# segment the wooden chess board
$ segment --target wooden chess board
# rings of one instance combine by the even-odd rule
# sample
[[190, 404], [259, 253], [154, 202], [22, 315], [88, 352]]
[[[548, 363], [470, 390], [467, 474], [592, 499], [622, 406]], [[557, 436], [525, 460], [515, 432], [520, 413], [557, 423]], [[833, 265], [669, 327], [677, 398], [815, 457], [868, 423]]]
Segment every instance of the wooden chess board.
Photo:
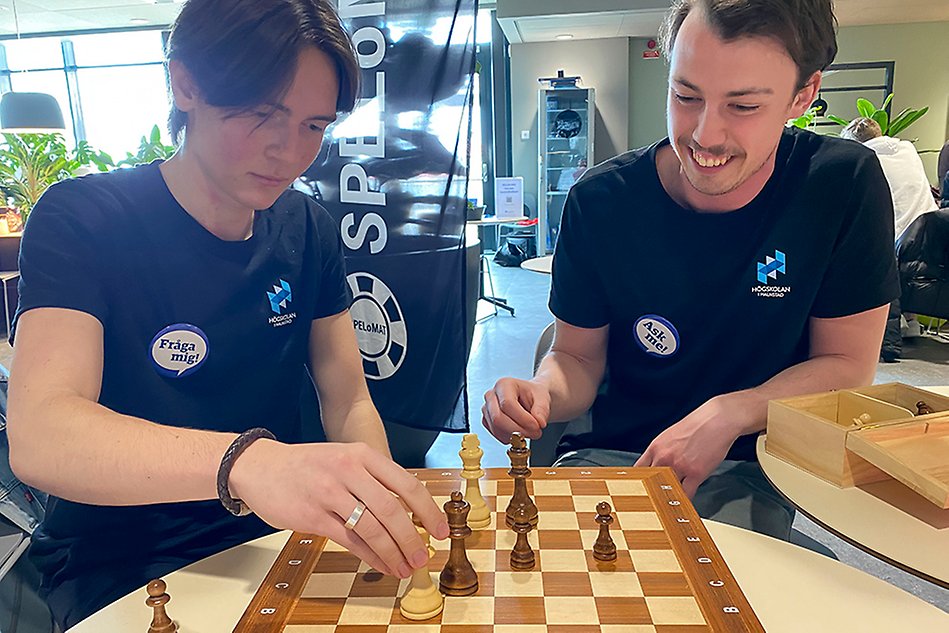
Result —
[[[538, 561], [533, 571], [512, 571], [509, 557], [516, 535], [506, 527], [504, 511], [513, 492], [513, 482], [504, 469], [487, 469], [480, 490], [492, 512], [492, 527], [475, 531], [467, 540], [468, 557], [479, 575], [479, 591], [471, 597], [446, 597], [443, 612], [431, 620], [416, 622], [401, 617], [398, 602], [409, 582], [378, 573], [338, 545], [324, 538], [293, 533], [236, 627], [234, 633], [647, 633], [678, 633], [764, 631], [686, 495], [668, 468], [542, 469], [534, 469], [527, 486], [539, 510], [539, 527], [528, 535]], [[593, 559], [592, 548], [599, 529], [594, 520], [596, 503], [607, 500], [613, 508], [612, 537], [618, 547], [618, 560], [606, 563]], [[459, 470], [414, 471], [441, 506], [453, 490], [465, 490]], [[436, 551], [429, 567], [436, 585], [450, 546], [449, 539], [431, 542]]]

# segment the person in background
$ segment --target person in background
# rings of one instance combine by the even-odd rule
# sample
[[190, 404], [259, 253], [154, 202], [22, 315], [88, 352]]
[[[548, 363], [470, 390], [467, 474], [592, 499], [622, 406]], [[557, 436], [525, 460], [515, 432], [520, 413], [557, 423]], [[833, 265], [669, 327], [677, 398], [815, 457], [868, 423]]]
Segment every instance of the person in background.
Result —
[[879, 123], [863, 116], [851, 121], [840, 133], [841, 137], [862, 143], [876, 153], [888, 182], [893, 202], [895, 235], [897, 240], [906, 228], [920, 215], [938, 209], [921, 159], [914, 145], [909, 141], [883, 135]]
[[[756, 459], [756, 440], [766, 424], [768, 400], [872, 383], [888, 305], [898, 294], [891, 202], [881, 168], [873, 153], [860, 145], [785, 126], [811, 106], [837, 50], [832, 0], [674, 0], [663, 26], [661, 40], [670, 65], [667, 111], [668, 138], [590, 168], [569, 191], [552, 267], [550, 308], [556, 319], [553, 345], [532, 379], [502, 378], [484, 395], [483, 423], [503, 443], [515, 430], [538, 439], [552, 422], [570, 421], [558, 446], [558, 466], [663, 466], [672, 468], [700, 515], [789, 540], [795, 511], [767, 481]], [[580, 419], [592, 406], [592, 419]]]
[[[437, 539], [449, 534], [444, 516], [419, 481], [391, 461], [385, 432], [368, 393], [352, 323], [340, 235], [327, 212], [308, 196], [287, 188], [317, 156], [326, 127], [357, 102], [359, 67], [353, 47], [329, 0], [191, 0], [183, 5], [168, 42], [168, 66], [173, 97], [170, 129], [178, 150], [170, 160], [53, 184], [35, 207], [22, 240], [8, 422], [11, 465], [21, 480], [51, 494], [45, 519], [35, 531], [30, 556], [43, 576], [43, 589], [57, 624], [65, 629], [151, 579], [279, 528], [326, 535], [381, 571], [405, 578], [430, 559], [399, 497]], [[300, 400], [306, 365], [315, 382], [328, 443], [302, 443]]]

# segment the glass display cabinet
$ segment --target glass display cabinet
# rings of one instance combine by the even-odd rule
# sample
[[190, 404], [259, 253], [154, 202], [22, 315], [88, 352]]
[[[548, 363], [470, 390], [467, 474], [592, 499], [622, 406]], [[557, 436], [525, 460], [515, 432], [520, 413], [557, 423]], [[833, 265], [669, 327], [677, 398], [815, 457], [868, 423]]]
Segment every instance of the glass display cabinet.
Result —
[[594, 142], [595, 101], [593, 88], [557, 87], [539, 90], [538, 121], [539, 157], [538, 228], [538, 256], [553, 252], [556, 243], [566, 196], [571, 186], [592, 163]]

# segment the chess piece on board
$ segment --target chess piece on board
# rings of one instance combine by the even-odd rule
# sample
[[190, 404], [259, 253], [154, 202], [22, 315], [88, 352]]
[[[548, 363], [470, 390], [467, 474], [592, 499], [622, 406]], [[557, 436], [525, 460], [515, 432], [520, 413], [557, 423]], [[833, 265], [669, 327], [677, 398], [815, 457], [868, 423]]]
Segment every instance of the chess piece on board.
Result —
[[508, 474], [514, 479], [514, 491], [506, 511], [505, 522], [508, 528], [513, 528], [517, 508], [523, 506], [528, 520], [532, 527], [536, 527], [538, 523], [538, 509], [528, 493], [527, 484], [527, 479], [531, 474], [528, 464], [530, 451], [522, 434], [518, 432], [513, 432], [511, 438], [511, 447], [507, 452], [512, 464]]
[[921, 400], [916, 403], [917, 415], [923, 415], [930, 414], [935, 412], [931, 407]]
[[614, 519], [611, 515], [612, 507], [604, 501], [597, 504], [595, 521], [599, 524], [599, 533], [593, 547], [593, 555], [596, 560], [607, 562], [616, 560], [617, 556], [617, 552], [615, 544], [610, 535], [609, 528]]
[[478, 589], [478, 576], [466, 555], [465, 539], [473, 532], [467, 525], [467, 516], [470, 510], [470, 504], [464, 500], [461, 491], [453, 491], [451, 495], [451, 499], [443, 505], [450, 530], [449, 537], [451, 541], [449, 557], [440, 575], [439, 590], [449, 596], [466, 596], [476, 593]]
[[146, 590], [149, 596], [144, 603], [153, 608], [153, 617], [147, 633], [175, 633], [178, 629], [177, 624], [173, 622], [167, 614], [164, 605], [170, 600], [170, 596], [166, 592], [166, 583], [160, 579], [155, 579], [148, 583]]
[[[410, 620], [417, 621], [427, 620], [433, 618], [443, 611], [444, 599], [433, 582], [427, 565], [414, 571], [405, 594], [400, 601], [400, 612], [402, 616]], [[416, 527], [428, 551], [430, 560], [434, 553], [434, 549], [430, 546], [430, 536], [424, 528]]]
[[473, 529], [482, 529], [488, 527], [491, 522], [491, 513], [481, 493], [479, 479], [485, 474], [480, 465], [484, 451], [480, 447], [480, 441], [476, 434], [471, 433], [463, 435], [462, 448], [459, 452], [463, 465], [461, 476], [466, 482], [464, 497], [469, 503], [471, 507], [468, 517], [468, 525]]
[[535, 554], [530, 545], [528, 539], [528, 534], [532, 529], [526, 513], [526, 508], [521, 506], [516, 509], [513, 529], [517, 535], [515, 545], [511, 553], [510, 562], [512, 568], [516, 570], [526, 570], [533, 569], [535, 565]]

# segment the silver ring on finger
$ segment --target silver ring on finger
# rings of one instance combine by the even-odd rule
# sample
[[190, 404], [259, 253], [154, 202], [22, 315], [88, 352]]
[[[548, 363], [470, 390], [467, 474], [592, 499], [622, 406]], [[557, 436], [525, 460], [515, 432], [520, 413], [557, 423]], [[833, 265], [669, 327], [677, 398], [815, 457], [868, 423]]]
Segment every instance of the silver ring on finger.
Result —
[[362, 501], [358, 501], [356, 506], [343, 526], [349, 530], [353, 530], [364, 513], [366, 509], [366, 505]]

